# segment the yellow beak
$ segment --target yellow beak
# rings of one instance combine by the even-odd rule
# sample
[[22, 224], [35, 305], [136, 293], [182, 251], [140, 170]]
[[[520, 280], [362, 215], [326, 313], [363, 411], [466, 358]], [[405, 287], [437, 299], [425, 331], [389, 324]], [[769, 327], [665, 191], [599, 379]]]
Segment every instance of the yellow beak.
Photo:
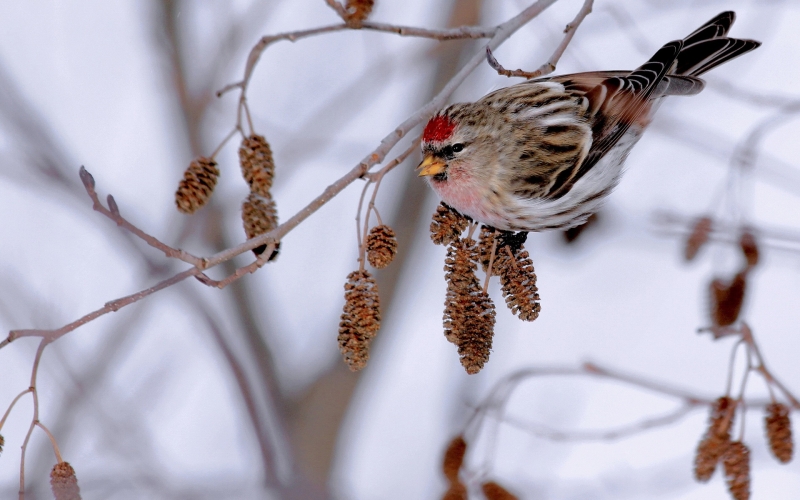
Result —
[[424, 159], [417, 168], [419, 171], [418, 176], [432, 176], [443, 172], [447, 165], [442, 161], [430, 155], [425, 155]]

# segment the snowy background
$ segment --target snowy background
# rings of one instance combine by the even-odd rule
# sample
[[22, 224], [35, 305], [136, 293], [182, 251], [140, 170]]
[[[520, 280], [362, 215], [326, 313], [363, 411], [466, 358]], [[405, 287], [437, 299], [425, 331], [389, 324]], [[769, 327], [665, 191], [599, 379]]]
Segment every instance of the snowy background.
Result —
[[[762, 246], [762, 262], [750, 279], [743, 316], [752, 327], [770, 369], [796, 394], [800, 392], [798, 247], [785, 242], [800, 241], [800, 123], [793, 114], [762, 138], [752, 171], [730, 180], [738, 149], [754, 127], [780, 110], [757, 96], [798, 100], [800, 4], [795, 2], [598, 0], [557, 67], [557, 73], [636, 67], [669, 40], [683, 37], [721, 10], [737, 10], [732, 36], [762, 40], [763, 47], [708, 74], [708, 88], [698, 97], [669, 99], [628, 160], [628, 172], [594, 225], [568, 246], [561, 233], [532, 234], [527, 243], [538, 275], [543, 314], [533, 323], [521, 323], [504, 308], [496, 282], [490, 291], [498, 305], [494, 350], [485, 370], [468, 377], [441, 331], [444, 250], [428, 240], [429, 217], [438, 202], [413, 172], [418, 153], [384, 179], [377, 207], [400, 236], [400, 260], [378, 275], [385, 318], [366, 370], [352, 375], [340, 360], [336, 339], [345, 276], [357, 267], [354, 222], [361, 183], [354, 184], [283, 239], [280, 259], [222, 292], [190, 280], [70, 333], [46, 349], [39, 372], [40, 418], [55, 434], [65, 459], [74, 466], [85, 498], [248, 498], [434, 499], [446, 490], [439, 466], [444, 448], [498, 381], [518, 368], [579, 365], [587, 361], [714, 399], [724, 391], [733, 338], [715, 342], [695, 330], [708, 323], [707, 283], [736, 272], [740, 258], [733, 244], [710, 245], [691, 265], [682, 261], [683, 237], [660, 231], [653, 214], [664, 210], [690, 217], [711, 213], [783, 237], [781, 248]], [[76, 175], [82, 164], [94, 175], [101, 196], [112, 192], [124, 216], [167, 243], [205, 256], [244, 240], [238, 209], [248, 190], [238, 171], [235, 143], [218, 156], [222, 173], [213, 204], [190, 218], [176, 212], [172, 197], [183, 170], [197, 154], [209, 154], [235, 123], [236, 93], [217, 99], [212, 92], [241, 77], [247, 53], [260, 36], [338, 22], [322, 0], [64, 2], [33, 0], [0, 5], [0, 329], [57, 327], [185, 268], [126, 235], [92, 208]], [[282, 220], [291, 216], [368, 154], [382, 138], [440, 89], [460, 62], [482, 48], [479, 42], [436, 42], [359, 30], [275, 44], [266, 51], [256, 69], [248, 98], [256, 130], [270, 140], [278, 166], [274, 193]], [[525, 499], [729, 499], [719, 471], [707, 485], [692, 478], [693, 453], [708, 416], [702, 409], [673, 424], [610, 442], [557, 442], [502, 424], [493, 453], [480, 439], [467, 457], [470, 470], [485, 472]], [[528, 380], [512, 395], [508, 413], [516, 419], [569, 431], [612, 428], [671, 411], [680, 401], [627, 385], [589, 378], [551, 377]], [[373, 20], [422, 27], [501, 23], [529, 4], [522, 0], [377, 1]], [[505, 67], [535, 69], [547, 60], [583, 1], [560, 0], [494, 52]], [[795, 499], [800, 491], [799, 462], [781, 466], [768, 454], [760, 411], [749, 411], [744, 439], [752, 451], [753, 499]], [[16, 406], [1, 432], [7, 442], [0, 460], [0, 498], [17, 498], [20, 450], [32, 414], [29, 395]], [[36, 340], [23, 338], [0, 351], [0, 411], [29, 384]], [[27, 498], [50, 498], [47, 476], [55, 460], [46, 436], [37, 429], [27, 452]], [[455, 93], [453, 101], [472, 100], [512, 82], [484, 64]], [[264, 447], [273, 446], [283, 491], [265, 487]], [[248, 412], [232, 366], [242, 366], [257, 401]], [[766, 397], [764, 381], [751, 376], [747, 397]]]

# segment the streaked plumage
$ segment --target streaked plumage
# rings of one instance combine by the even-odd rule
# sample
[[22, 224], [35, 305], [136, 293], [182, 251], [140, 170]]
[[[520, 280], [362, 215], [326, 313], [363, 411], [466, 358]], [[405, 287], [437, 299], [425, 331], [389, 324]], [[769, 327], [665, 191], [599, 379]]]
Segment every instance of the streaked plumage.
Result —
[[536, 79], [492, 92], [475, 103], [458, 103], [438, 112], [428, 123], [423, 134], [422, 147], [425, 158], [420, 166], [420, 175], [426, 177], [445, 203], [478, 221], [503, 230], [539, 231], [580, 225], [595, 211], [619, 181], [625, 159], [647, 125], [663, 97], [671, 95], [695, 95], [703, 89], [704, 83], [698, 76], [719, 65], [758, 47], [760, 42], [725, 37], [735, 18], [734, 12], [723, 12], [683, 39], [667, 43], [645, 64], [633, 71], [600, 71]]

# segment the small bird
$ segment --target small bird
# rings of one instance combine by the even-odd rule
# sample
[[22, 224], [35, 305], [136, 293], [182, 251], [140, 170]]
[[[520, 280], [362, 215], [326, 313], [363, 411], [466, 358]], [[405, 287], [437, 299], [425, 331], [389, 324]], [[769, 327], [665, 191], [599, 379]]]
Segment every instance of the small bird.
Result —
[[620, 180], [623, 163], [665, 96], [698, 94], [706, 83], [698, 77], [713, 68], [760, 46], [758, 41], [727, 38], [727, 34], [735, 19], [735, 12], [722, 12], [683, 39], [667, 43], [647, 62], [633, 71], [598, 71], [535, 79], [495, 91], [473, 103], [457, 103], [437, 112], [425, 126], [421, 143], [424, 158], [417, 169], [446, 204], [477, 221], [505, 231], [540, 231], [578, 226], [596, 211]]

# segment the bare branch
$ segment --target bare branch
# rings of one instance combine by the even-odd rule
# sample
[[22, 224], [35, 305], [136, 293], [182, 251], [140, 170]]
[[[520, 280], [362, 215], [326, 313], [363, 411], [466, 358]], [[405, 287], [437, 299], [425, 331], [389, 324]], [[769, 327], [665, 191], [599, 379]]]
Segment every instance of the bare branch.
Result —
[[93, 176], [83, 167], [80, 168], [80, 178], [83, 183], [87, 193], [93, 202], [93, 209], [115, 222], [117, 225], [126, 229], [143, 240], [149, 245], [163, 252], [167, 257], [176, 258], [188, 263], [202, 268], [203, 264], [203, 260], [185, 251], [168, 246], [159, 240], [143, 231], [132, 224], [120, 215], [119, 209], [113, 197], [108, 195], [108, 209], [102, 205], [95, 190], [95, 182]]
[[523, 77], [527, 79], [537, 78], [551, 73], [556, 70], [556, 66], [572, 39], [577, 29], [586, 17], [592, 10], [593, 0], [585, 0], [583, 5], [574, 19], [566, 27], [564, 31], [565, 35], [561, 42], [553, 53], [548, 61], [535, 71], [529, 72], [520, 69], [514, 70], [507, 70], [499, 63], [493, 55], [491, 49], [487, 45], [486, 52], [487, 63], [500, 74], [509, 77]]

